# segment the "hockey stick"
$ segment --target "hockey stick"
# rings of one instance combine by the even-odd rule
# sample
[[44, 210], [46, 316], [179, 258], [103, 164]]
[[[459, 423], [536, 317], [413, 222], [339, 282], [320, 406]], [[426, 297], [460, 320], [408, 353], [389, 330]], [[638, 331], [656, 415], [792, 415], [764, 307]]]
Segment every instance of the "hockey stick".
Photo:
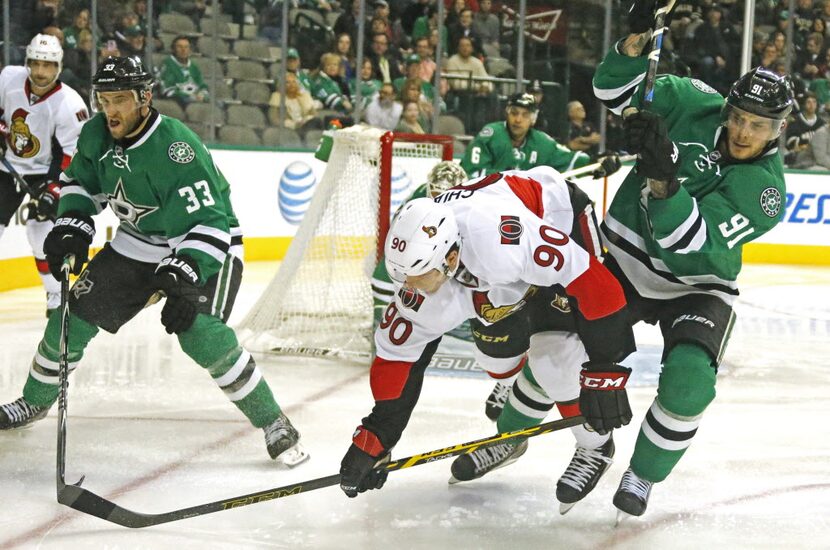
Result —
[[[590, 164], [585, 166], [567, 171], [561, 174], [565, 179], [580, 177], [593, 173], [596, 169], [600, 168], [602, 164], [600, 161], [596, 163]], [[620, 162], [636, 161], [636, 155], [623, 155], [619, 157]]]
[[651, 39], [651, 49], [648, 56], [648, 66], [645, 81], [643, 102], [642, 107], [646, 110], [653, 101], [654, 91], [654, 83], [662, 49], [664, 31], [666, 30], [665, 23], [666, 16], [674, 6], [675, 0], [663, 0], [658, 2], [655, 13], [655, 24], [653, 33]]
[[[59, 462], [59, 481], [58, 502], [77, 510], [125, 527], [138, 528], [157, 525], [295, 495], [340, 484], [340, 475], [337, 474], [288, 485], [159, 514], [144, 514], [126, 509], [98, 495], [80, 487], [81, 481], [73, 485], [61, 485], [63, 473]], [[585, 422], [583, 417], [577, 416], [545, 423], [537, 426], [480, 439], [474, 441], [411, 456], [385, 464], [383, 468], [388, 472], [404, 469], [471, 452], [479, 448], [489, 446], [518, 437], [532, 437], [576, 426]]]
[[36, 198], [33, 194], [32, 189], [21, 175], [16, 170], [6, 158], [4, 152], [0, 154], [0, 161], [7, 170], [16, 184], [19, 191], [21, 190], [29, 194], [32, 199]]

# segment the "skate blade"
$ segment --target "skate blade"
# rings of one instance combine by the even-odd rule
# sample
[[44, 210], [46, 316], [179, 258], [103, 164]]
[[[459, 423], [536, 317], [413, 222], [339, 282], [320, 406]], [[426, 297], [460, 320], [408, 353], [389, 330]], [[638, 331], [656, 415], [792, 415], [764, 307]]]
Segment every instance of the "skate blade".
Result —
[[292, 468], [310, 459], [310, 455], [298, 442], [297, 444], [281, 453], [276, 459], [287, 467]]
[[456, 478], [451, 474], [450, 478], [449, 479], [447, 484], [452, 485], [468, 481], [473, 481], [471, 480], [461, 480]]
[[617, 511], [616, 519], [614, 527], [617, 527], [622, 523], [630, 518], [635, 517], [621, 510]]
[[569, 511], [577, 504], [576, 502], [570, 503], [564, 503], [560, 502], [560, 504], [559, 511], [560, 515], [564, 515]]

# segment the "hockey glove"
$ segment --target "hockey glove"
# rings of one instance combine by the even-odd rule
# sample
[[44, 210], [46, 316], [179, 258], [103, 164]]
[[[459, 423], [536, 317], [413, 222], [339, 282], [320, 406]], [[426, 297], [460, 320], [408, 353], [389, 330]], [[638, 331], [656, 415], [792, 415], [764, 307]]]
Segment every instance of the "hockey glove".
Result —
[[626, 149], [639, 155], [636, 167], [638, 174], [657, 182], [662, 182], [661, 192], [652, 192], [656, 198], [668, 198], [675, 194], [680, 186], [676, 178], [680, 163], [679, 152], [675, 144], [670, 140], [666, 126], [661, 116], [647, 111], [639, 111], [627, 116], [624, 120], [624, 139]]
[[168, 334], [178, 334], [187, 330], [192, 326], [198, 312], [197, 305], [201, 302], [206, 302], [208, 298], [201, 294], [198, 286], [199, 278], [199, 270], [195, 260], [186, 255], [178, 256], [172, 255], [163, 259], [158, 265], [155, 271], [156, 287], [166, 295], [166, 300], [161, 313], [161, 321]]
[[636, 34], [640, 34], [652, 29], [654, 25], [654, 17], [656, 9], [657, 0], [634, 0], [629, 8], [628, 19], [630, 33]]
[[77, 210], [66, 212], [55, 220], [54, 226], [45, 239], [43, 248], [50, 271], [55, 278], [62, 279], [61, 271], [64, 258], [68, 255], [74, 255], [75, 260], [70, 272], [76, 275], [80, 273], [89, 256], [89, 249], [95, 234], [94, 222], [91, 217]]
[[42, 189], [36, 200], [36, 217], [38, 221], [55, 220], [57, 212], [58, 204], [60, 197], [61, 188], [59, 182], [48, 182]]
[[618, 154], [610, 152], [599, 154], [595, 161], [601, 164], [592, 174], [593, 178], [596, 179], [609, 176], [618, 171], [621, 167], [621, 162]]
[[356, 431], [353, 438], [353, 443], [341, 461], [340, 476], [340, 487], [349, 498], [355, 498], [358, 494], [369, 490], [382, 488], [389, 473], [382, 467], [391, 460], [389, 452], [384, 450], [376, 436], [361, 425]]
[[630, 422], [632, 415], [625, 387], [631, 369], [622, 366], [615, 363], [599, 363], [590, 361], [583, 364], [580, 379], [581, 388], [579, 402], [581, 412], [589, 425], [599, 434], [605, 434]]

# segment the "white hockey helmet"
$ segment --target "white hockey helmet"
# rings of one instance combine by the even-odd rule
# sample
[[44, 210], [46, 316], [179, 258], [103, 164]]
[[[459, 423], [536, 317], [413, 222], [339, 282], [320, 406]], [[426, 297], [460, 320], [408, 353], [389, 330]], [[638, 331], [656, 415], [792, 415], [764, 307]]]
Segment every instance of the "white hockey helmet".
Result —
[[451, 160], [440, 162], [433, 167], [428, 174], [426, 183], [428, 196], [434, 197], [442, 193], [455, 186], [460, 185], [469, 178], [463, 168], [457, 163]]
[[26, 48], [26, 61], [28, 66], [28, 60], [32, 59], [58, 63], [59, 69], [62, 65], [63, 53], [63, 49], [57, 37], [45, 34], [36, 34]]
[[447, 276], [452, 277], [457, 269], [451, 269], [445, 258], [455, 245], [460, 251], [461, 241], [454, 214], [448, 206], [436, 203], [431, 198], [418, 198], [403, 205], [393, 220], [386, 238], [384, 250], [387, 271], [393, 280], [403, 283], [407, 277], [423, 275], [433, 269], [437, 269]]

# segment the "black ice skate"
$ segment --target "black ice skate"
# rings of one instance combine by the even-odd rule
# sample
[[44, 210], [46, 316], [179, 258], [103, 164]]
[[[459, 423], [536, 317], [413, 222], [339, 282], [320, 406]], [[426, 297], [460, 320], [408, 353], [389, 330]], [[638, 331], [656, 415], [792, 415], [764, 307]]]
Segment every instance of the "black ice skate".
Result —
[[287, 416], [281, 412], [277, 419], [267, 426], [263, 428], [265, 435], [265, 439], [268, 452], [272, 459], [278, 459], [287, 466], [293, 467], [309, 459], [309, 455], [299, 443], [300, 436], [297, 430], [293, 426]]
[[508, 399], [510, 390], [510, 386], [501, 382], [497, 382], [485, 403], [485, 413], [488, 418], [493, 421], [496, 421], [501, 413]]
[[468, 481], [479, 478], [491, 471], [513, 463], [526, 452], [529, 442], [525, 439], [520, 442], [508, 442], [478, 449], [474, 451], [460, 456], [452, 463], [449, 483], [453, 484], [464, 481]]
[[613, 439], [609, 438], [607, 442], [597, 449], [588, 449], [581, 447], [577, 447], [572, 459], [566, 470], [557, 483], [556, 496], [560, 503], [560, 514], [564, 515], [578, 502], [590, 493], [612, 462], [615, 450]]
[[641, 516], [646, 510], [653, 483], [649, 481], [639, 478], [629, 467], [623, 475], [621, 482], [613, 498], [613, 503], [618, 509], [617, 524], [628, 516]]
[[4, 405], [0, 405], [0, 430], [9, 430], [24, 427], [45, 417], [51, 407], [39, 407], [31, 404], [21, 397], [10, 403]]

